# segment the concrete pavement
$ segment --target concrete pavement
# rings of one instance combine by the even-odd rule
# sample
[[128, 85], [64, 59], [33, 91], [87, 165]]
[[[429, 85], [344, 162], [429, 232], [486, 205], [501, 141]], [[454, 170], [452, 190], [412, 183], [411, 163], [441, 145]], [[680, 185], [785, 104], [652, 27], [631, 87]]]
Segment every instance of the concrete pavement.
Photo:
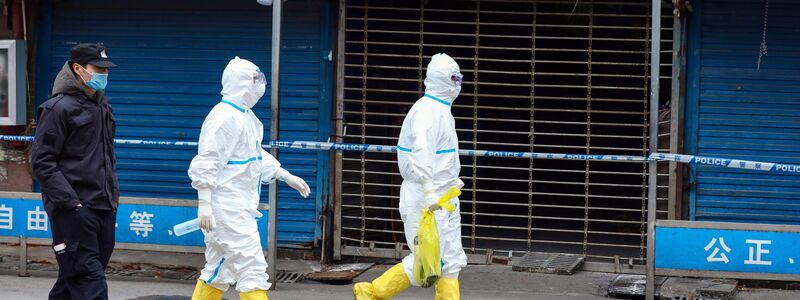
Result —
[[[581, 272], [569, 276], [514, 272], [509, 266], [493, 265], [470, 265], [461, 272], [462, 299], [490, 299], [494, 300], [513, 299], [544, 299], [567, 300], [605, 299], [606, 290], [617, 274]], [[109, 279], [110, 299], [161, 300], [172, 299], [188, 299], [193, 289], [198, 268], [202, 266], [204, 259], [202, 254], [172, 253], [117, 250], [108, 269]], [[19, 263], [17, 246], [0, 245], [0, 300], [21, 299], [46, 299], [57, 270], [50, 247], [30, 247], [29, 252], [29, 269], [34, 277], [22, 278], [15, 276]], [[278, 290], [270, 292], [271, 299], [322, 299], [326, 300], [352, 299], [351, 285], [329, 285], [308, 281], [293, 284], [280, 284]], [[800, 299], [800, 291], [792, 291], [768, 289], [751, 289], [740, 285], [735, 299], [757, 300]], [[295, 259], [279, 259], [277, 266], [281, 271], [306, 273], [318, 271], [323, 267], [316, 261], [295, 257]], [[433, 289], [411, 288], [395, 299], [433, 299]], [[354, 282], [371, 281], [392, 265], [378, 265], [355, 278]], [[232, 289], [226, 295], [226, 299], [239, 299]], [[349, 262], [359, 262], [358, 258]]]
[[[132, 299], [143, 300], [172, 299], [189, 299], [193, 288], [193, 282], [187, 281], [182, 283], [170, 282], [138, 281], [130, 281], [110, 280], [109, 285], [109, 298], [113, 300], [125, 300]], [[353, 299], [350, 285], [340, 286], [306, 282], [291, 284], [281, 284], [278, 290], [269, 292], [269, 299], [295, 299], [326, 300]], [[0, 275], [0, 296], [5, 299], [23, 300], [34, 299], [46, 299], [55, 278], [39, 277], [20, 278], [16, 276]], [[551, 294], [547, 291], [536, 293], [510, 290], [488, 289], [480, 290], [464, 284], [462, 291], [462, 299], [489, 299], [498, 300], [525, 299], [542, 300], [546, 299], [563, 300], [592, 300], [607, 299], [598, 296], [575, 294]], [[411, 288], [394, 299], [404, 300], [417, 299], [434, 299], [434, 289]], [[231, 299], [238, 299], [238, 295], [230, 289], [224, 298]], [[170, 298], [157, 296], [172, 296]]]

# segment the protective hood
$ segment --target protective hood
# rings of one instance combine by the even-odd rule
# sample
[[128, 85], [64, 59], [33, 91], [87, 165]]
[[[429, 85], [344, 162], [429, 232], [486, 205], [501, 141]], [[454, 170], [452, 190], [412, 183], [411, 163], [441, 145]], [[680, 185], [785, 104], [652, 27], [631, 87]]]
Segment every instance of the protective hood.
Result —
[[237, 56], [229, 62], [224, 71], [222, 77], [222, 89], [221, 93], [223, 100], [229, 101], [237, 105], [245, 107], [249, 109], [253, 107], [264, 94], [266, 89], [265, 83], [256, 81], [260, 69], [254, 64], [247, 60], [241, 59]]
[[462, 88], [454, 82], [451, 78], [454, 74], [460, 73], [460, 69], [455, 60], [446, 54], [441, 53], [433, 56], [427, 68], [426, 77], [424, 83], [426, 87], [425, 93], [445, 101], [452, 103], [454, 99], [458, 96]]

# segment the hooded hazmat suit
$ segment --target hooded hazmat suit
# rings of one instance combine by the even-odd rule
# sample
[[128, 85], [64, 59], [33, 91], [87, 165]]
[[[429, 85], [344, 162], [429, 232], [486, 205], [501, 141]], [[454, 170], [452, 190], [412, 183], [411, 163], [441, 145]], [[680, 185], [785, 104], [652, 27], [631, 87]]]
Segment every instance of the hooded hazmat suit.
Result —
[[[400, 191], [399, 211], [404, 225], [404, 231], [408, 245], [413, 245], [419, 227], [423, 209], [434, 206], [440, 196], [453, 186], [463, 187], [463, 182], [459, 179], [460, 167], [457, 138], [454, 119], [451, 113], [451, 105], [460, 92], [462, 77], [458, 64], [447, 54], [435, 54], [428, 65], [425, 82], [425, 95], [414, 104], [406, 116], [402, 125], [397, 148], [399, 169], [403, 179]], [[456, 211], [449, 213], [443, 209], [434, 210], [434, 214], [439, 231], [442, 266], [442, 277], [436, 283], [436, 299], [459, 299], [458, 274], [467, 263], [467, 258], [461, 244], [461, 228], [460, 205], [455, 197]], [[419, 285], [413, 278], [414, 253], [411, 253], [398, 264], [371, 283], [360, 283], [353, 287], [356, 299], [389, 299], [410, 285]]]
[[[404, 231], [408, 244], [412, 246], [418, 230], [423, 208], [436, 204], [439, 196], [454, 186], [463, 187], [463, 182], [458, 178], [461, 168], [458, 151], [458, 142], [454, 119], [451, 113], [451, 105], [460, 92], [460, 78], [457, 82], [453, 77], [460, 76], [459, 66], [453, 59], [445, 54], [436, 54], [428, 65], [425, 82], [425, 95], [414, 104], [406, 116], [401, 129], [398, 144], [398, 164], [403, 180], [401, 185], [399, 211], [404, 224]], [[460, 208], [457, 198], [452, 200], [456, 205], [456, 210], [452, 214], [441, 209], [434, 212], [439, 230], [441, 246], [440, 251], [443, 263], [442, 278], [457, 278], [460, 271], [467, 263], [467, 258], [461, 244], [461, 225]], [[414, 259], [413, 253], [402, 259], [405, 273], [411, 278]]]
[[194, 188], [198, 190], [199, 201], [198, 216], [205, 235], [206, 249], [205, 253], [206, 263], [198, 282], [198, 289], [203, 283], [223, 292], [235, 282], [238, 292], [265, 291], [271, 286], [266, 273], [267, 265], [262, 250], [256, 219], [263, 215], [257, 210], [262, 185], [277, 179], [285, 181], [300, 192], [306, 198], [310, 192], [306, 183], [282, 168], [278, 161], [261, 147], [264, 129], [263, 125], [251, 109], [265, 93], [266, 85], [264, 76], [255, 64], [237, 57], [230, 61], [222, 76], [222, 101], [213, 108], [203, 123], [199, 140], [198, 153], [192, 161], [188, 172]]

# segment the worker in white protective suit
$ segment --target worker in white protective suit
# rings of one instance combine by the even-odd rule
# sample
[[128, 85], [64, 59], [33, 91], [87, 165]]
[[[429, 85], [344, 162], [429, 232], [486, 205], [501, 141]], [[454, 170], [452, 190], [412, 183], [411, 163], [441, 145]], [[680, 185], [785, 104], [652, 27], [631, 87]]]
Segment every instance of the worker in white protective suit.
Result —
[[198, 219], [205, 236], [206, 249], [205, 253], [206, 263], [197, 283], [192, 299], [220, 299], [229, 286], [235, 283], [241, 299], [267, 299], [266, 291], [271, 286], [266, 273], [267, 265], [263, 253], [257, 223], [262, 214], [257, 210], [262, 184], [267, 184], [277, 179], [285, 182], [304, 197], [309, 197], [310, 189], [305, 181], [283, 169], [278, 161], [261, 147], [263, 135], [263, 125], [251, 109], [264, 94], [266, 87], [266, 78], [256, 65], [249, 61], [236, 57], [229, 62], [222, 75], [222, 101], [211, 110], [202, 125], [197, 154], [192, 161], [188, 172], [193, 186], [198, 192]]
[[[428, 65], [425, 82], [426, 89], [424, 96], [413, 105], [403, 122], [398, 143], [398, 166], [403, 179], [400, 191], [399, 211], [404, 225], [404, 231], [408, 245], [412, 245], [418, 231], [423, 209], [427, 207], [433, 209], [440, 236], [440, 250], [442, 262], [442, 276], [435, 284], [437, 300], [454, 300], [460, 297], [458, 277], [460, 271], [467, 263], [467, 258], [461, 244], [461, 220], [458, 199], [454, 199], [456, 210], [451, 213], [437, 207], [438, 197], [454, 186], [463, 187], [463, 182], [459, 179], [460, 165], [458, 150], [458, 142], [454, 119], [451, 113], [451, 105], [460, 92], [463, 78], [458, 65], [452, 58], [445, 54], [435, 54]], [[420, 285], [413, 280], [412, 271], [414, 260], [414, 252], [403, 259], [402, 263], [395, 265], [378, 278], [370, 283], [359, 283], [354, 286], [355, 299], [390, 299], [411, 285]]]

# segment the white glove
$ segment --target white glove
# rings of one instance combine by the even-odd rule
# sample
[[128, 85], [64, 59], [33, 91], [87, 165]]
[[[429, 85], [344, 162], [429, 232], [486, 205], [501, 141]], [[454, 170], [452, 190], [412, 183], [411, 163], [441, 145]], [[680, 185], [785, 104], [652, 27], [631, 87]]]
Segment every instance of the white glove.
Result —
[[306, 182], [301, 178], [293, 175], [290, 175], [285, 181], [289, 186], [298, 191], [303, 198], [307, 198], [310, 194], [311, 193], [310, 188]]
[[276, 174], [276, 178], [284, 182], [288, 185], [294, 189], [299, 192], [299, 193], [303, 198], [307, 198], [311, 194], [310, 188], [306, 182], [301, 178], [293, 175], [286, 170], [281, 167]]
[[432, 211], [440, 209], [438, 202], [439, 198], [436, 194], [432, 182], [428, 181], [423, 184], [424, 200], [425, 207]]
[[208, 231], [212, 231], [216, 224], [212, 211], [211, 204], [211, 190], [203, 189], [198, 191], [198, 215], [199, 225], [201, 229]]

